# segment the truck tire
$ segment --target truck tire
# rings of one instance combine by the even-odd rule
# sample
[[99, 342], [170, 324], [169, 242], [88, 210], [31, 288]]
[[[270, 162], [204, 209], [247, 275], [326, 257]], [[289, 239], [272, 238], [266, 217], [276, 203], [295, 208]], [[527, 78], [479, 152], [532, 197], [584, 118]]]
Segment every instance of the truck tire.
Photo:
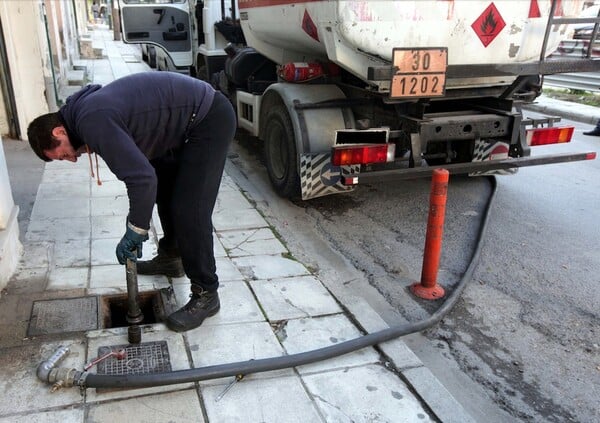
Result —
[[147, 62], [150, 67], [154, 69], [158, 66], [157, 65], [156, 50], [154, 46], [148, 46], [148, 55]]
[[199, 66], [201, 67], [196, 68], [196, 74], [195, 76], [196, 78], [206, 82], [209, 82], [208, 74], [208, 70], [206, 65]]
[[300, 183], [299, 179], [297, 154], [294, 133], [291, 120], [285, 107], [283, 104], [277, 104], [272, 106], [267, 114], [265, 122], [264, 141], [264, 149], [266, 166], [270, 180], [277, 193], [281, 196], [287, 198], [297, 197], [300, 193]]

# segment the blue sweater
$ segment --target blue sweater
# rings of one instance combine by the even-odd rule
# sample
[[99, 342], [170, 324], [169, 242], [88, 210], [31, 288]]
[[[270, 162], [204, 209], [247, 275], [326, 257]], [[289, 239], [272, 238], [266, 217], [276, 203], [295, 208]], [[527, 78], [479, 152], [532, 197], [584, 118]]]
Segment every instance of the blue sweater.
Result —
[[118, 179], [125, 182], [129, 198], [129, 222], [138, 227], [148, 230], [156, 195], [157, 180], [154, 168], [149, 161], [177, 150], [186, 140], [188, 130], [198, 124], [206, 116], [214, 98], [214, 89], [207, 83], [181, 74], [165, 72], [146, 72], [129, 75], [104, 86], [89, 85], [68, 98], [59, 112], [72, 144], [76, 148], [84, 144], [101, 156]]

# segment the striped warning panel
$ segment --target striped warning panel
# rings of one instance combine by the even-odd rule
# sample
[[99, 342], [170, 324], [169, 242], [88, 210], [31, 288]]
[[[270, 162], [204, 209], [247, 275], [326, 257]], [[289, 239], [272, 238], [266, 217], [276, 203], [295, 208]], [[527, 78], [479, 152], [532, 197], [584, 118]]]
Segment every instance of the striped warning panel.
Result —
[[[489, 161], [507, 159], [509, 156], [509, 144], [504, 142], [496, 141], [489, 141], [480, 139], [476, 141], [474, 148], [472, 162]], [[518, 168], [511, 168], [509, 169], [501, 169], [486, 171], [471, 172], [468, 176], [502, 175], [508, 175], [517, 173]]]
[[333, 166], [331, 163], [331, 153], [320, 153], [318, 154], [302, 154], [300, 162], [300, 174], [302, 198], [304, 200], [338, 193], [351, 191], [355, 187], [344, 186], [341, 182], [341, 177], [349, 175], [358, 175], [360, 172], [360, 165], [344, 166]]

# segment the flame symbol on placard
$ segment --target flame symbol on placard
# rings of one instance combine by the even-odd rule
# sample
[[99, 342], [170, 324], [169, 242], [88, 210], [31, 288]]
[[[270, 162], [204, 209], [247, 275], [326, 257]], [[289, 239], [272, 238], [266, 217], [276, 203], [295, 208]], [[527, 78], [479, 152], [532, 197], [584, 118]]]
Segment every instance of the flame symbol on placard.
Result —
[[494, 14], [492, 10], [490, 10], [488, 14], [483, 21], [480, 27], [482, 33], [486, 34], [490, 34], [494, 32], [497, 25], [497, 22], [494, 16]]

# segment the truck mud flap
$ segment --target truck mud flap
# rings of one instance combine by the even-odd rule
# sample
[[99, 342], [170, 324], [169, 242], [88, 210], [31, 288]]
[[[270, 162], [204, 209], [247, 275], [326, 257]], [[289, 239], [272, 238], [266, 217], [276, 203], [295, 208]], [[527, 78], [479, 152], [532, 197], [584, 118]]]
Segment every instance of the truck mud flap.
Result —
[[302, 199], [305, 200], [333, 194], [352, 191], [355, 187], [343, 185], [342, 181], [343, 177], [352, 176], [358, 176], [360, 172], [360, 165], [344, 166], [333, 166], [331, 163], [331, 153], [321, 153], [319, 154], [302, 154], [300, 160], [300, 178]]
[[[501, 141], [489, 141], [481, 139], [478, 139], [475, 143], [472, 162], [479, 162], [509, 159], [509, 144]], [[467, 175], [472, 176], [503, 175], [510, 175], [518, 172], [518, 168], [510, 168], [508, 169], [498, 169], [486, 171], [481, 171], [471, 172]]]

